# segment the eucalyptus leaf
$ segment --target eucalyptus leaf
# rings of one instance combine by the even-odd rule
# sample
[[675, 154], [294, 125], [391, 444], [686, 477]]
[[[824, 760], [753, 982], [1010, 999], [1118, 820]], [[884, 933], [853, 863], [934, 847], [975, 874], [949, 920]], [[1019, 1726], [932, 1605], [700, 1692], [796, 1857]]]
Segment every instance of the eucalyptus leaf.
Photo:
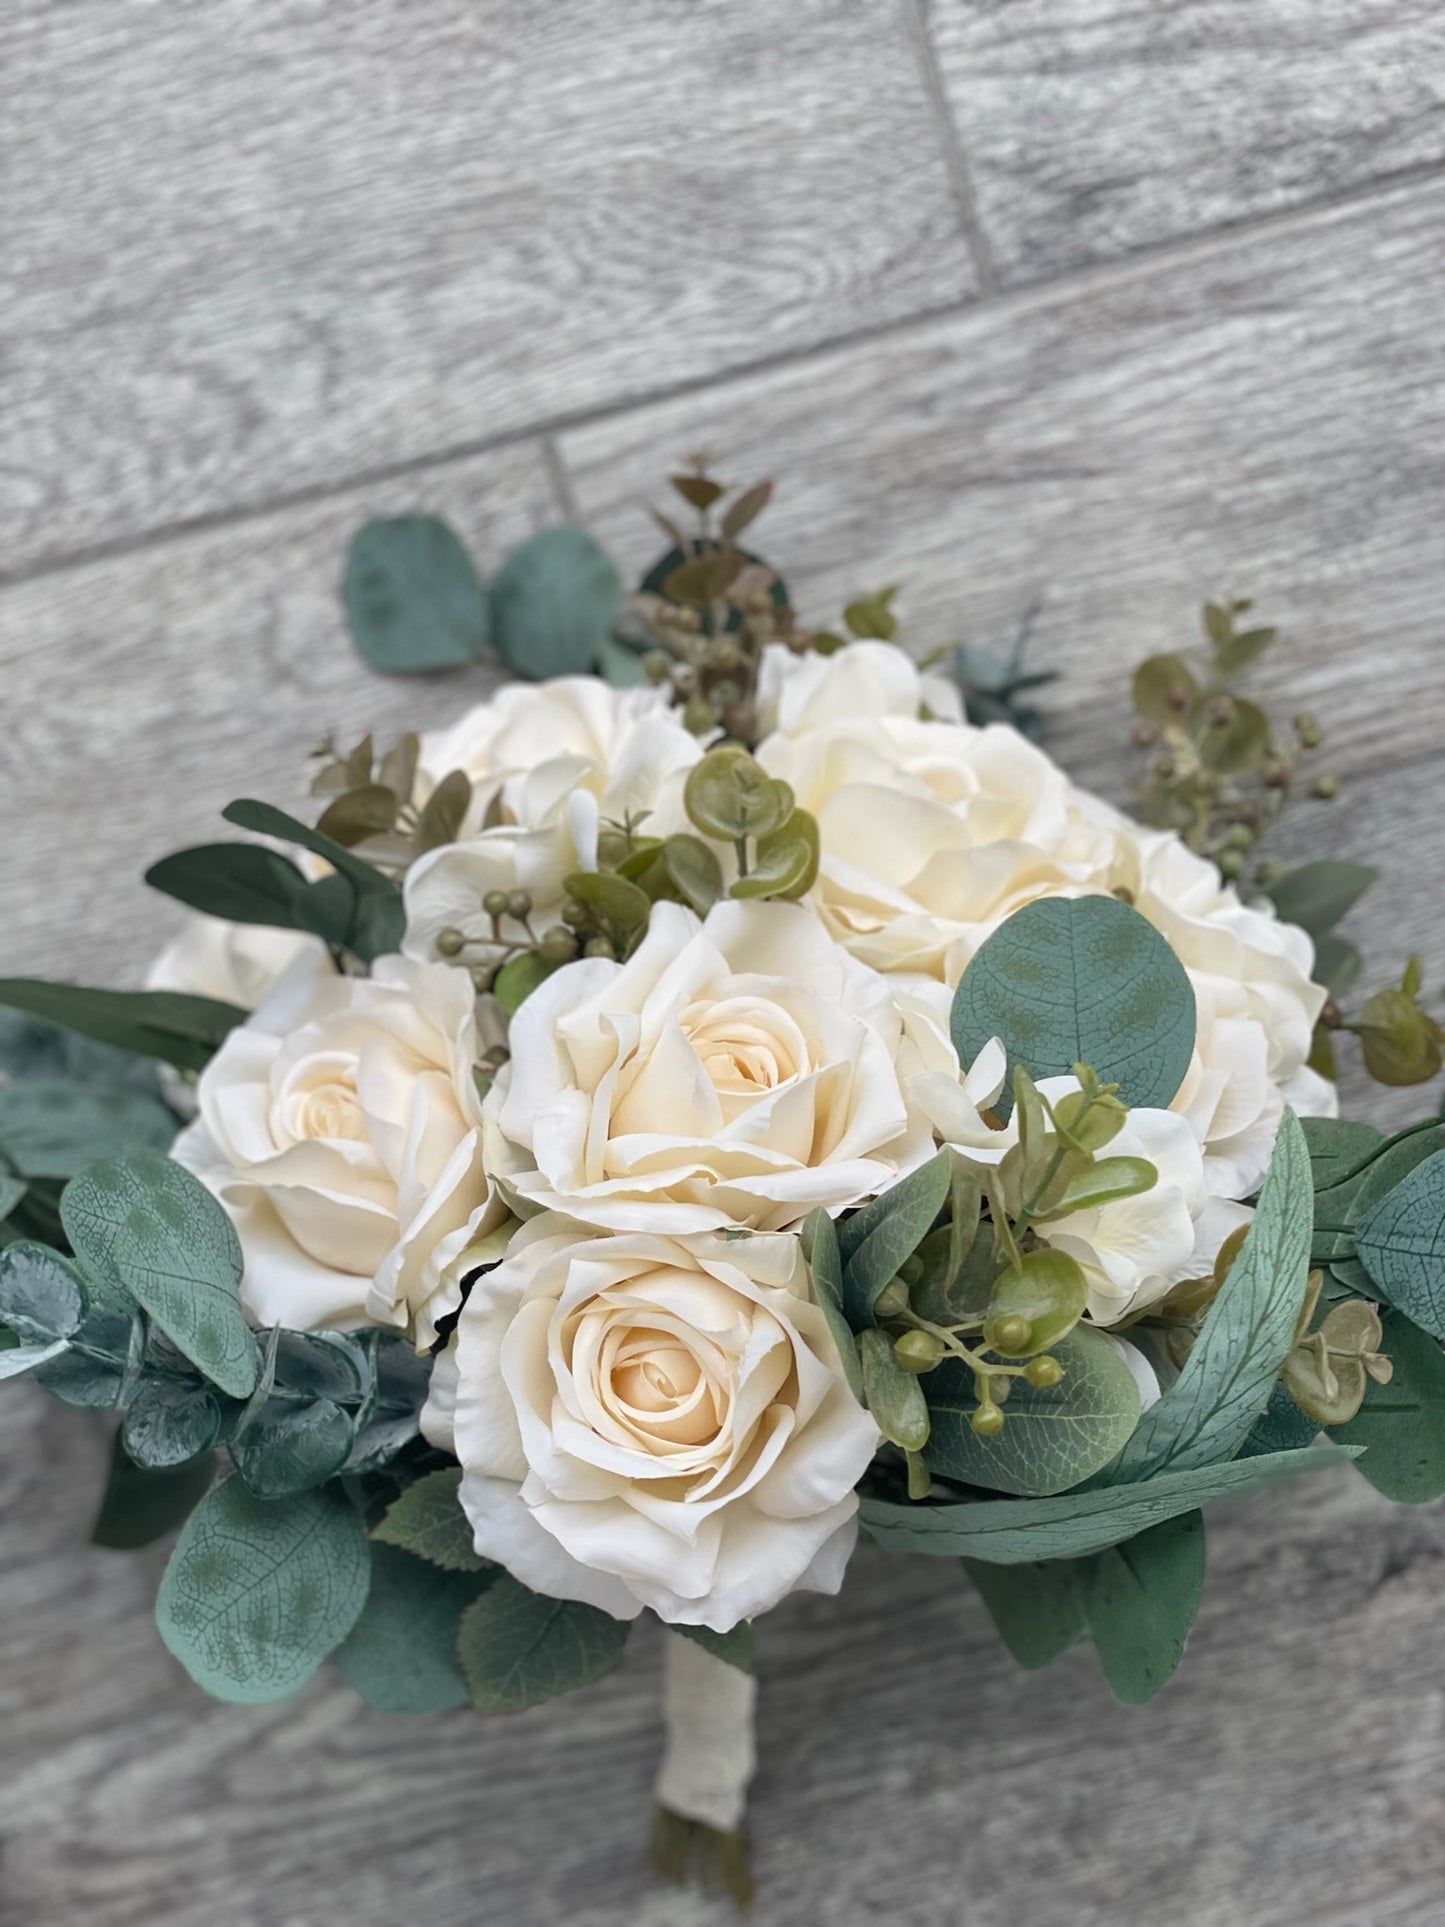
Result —
[[1437, 1340], [1445, 1340], [1445, 1149], [1426, 1157], [1368, 1212], [1356, 1233], [1356, 1252], [1382, 1297]]
[[1201, 1600], [1205, 1569], [1204, 1523], [1198, 1510], [1178, 1515], [1086, 1560], [1079, 1578], [1085, 1616], [1106, 1679], [1115, 1696], [1126, 1704], [1139, 1705], [1153, 1697], [1177, 1668]]
[[1262, 1413], [1291, 1346], [1308, 1279], [1313, 1218], [1313, 1191], [1306, 1140], [1293, 1111], [1283, 1112], [1274, 1153], [1247, 1236], [1215, 1298], [1179, 1376], [1141, 1420], [1110, 1476], [1115, 1484], [1203, 1466], [1233, 1457]]
[[1312, 861], [1285, 873], [1268, 886], [1267, 892], [1281, 920], [1302, 927], [1316, 940], [1330, 932], [1372, 885], [1378, 873], [1369, 866], [1341, 859], [1328, 858]]
[[114, 1409], [121, 1401], [127, 1378], [127, 1365], [132, 1349], [135, 1319], [109, 1306], [91, 1309], [68, 1345], [49, 1362], [39, 1366], [36, 1372], [38, 1383], [64, 1403], [83, 1408]]
[[1305, 1450], [1265, 1455], [1165, 1473], [1130, 1485], [1099, 1487], [1042, 1498], [918, 1504], [902, 1504], [864, 1496], [860, 1510], [861, 1526], [884, 1551], [946, 1557], [963, 1556], [1004, 1565], [1093, 1554], [1177, 1515], [1273, 1479], [1320, 1471], [1359, 1456], [1360, 1448], [1315, 1446]]
[[[312, 929], [314, 924], [306, 905], [312, 885], [295, 863], [279, 851], [255, 843], [229, 842], [183, 848], [159, 860], [145, 872], [146, 884], [204, 914], [232, 922], [281, 928]], [[235, 1021], [245, 1021], [242, 1012]]]
[[819, 1206], [810, 1215], [805, 1225], [804, 1240], [809, 1256], [814, 1297], [823, 1313], [838, 1352], [842, 1369], [855, 1398], [862, 1404], [864, 1395], [861, 1367], [853, 1331], [843, 1311], [843, 1284], [837, 1228], [824, 1208]]
[[855, 1330], [872, 1324], [874, 1303], [887, 1282], [919, 1247], [950, 1194], [951, 1164], [949, 1152], [942, 1151], [848, 1218], [838, 1228], [840, 1255], [844, 1256], [843, 1307]]
[[386, 1544], [372, 1549], [371, 1581], [366, 1603], [356, 1625], [330, 1657], [340, 1673], [368, 1705], [385, 1712], [441, 1712], [467, 1704], [468, 1692], [455, 1654], [461, 1614], [497, 1576], [497, 1569], [469, 1574], [444, 1572]]
[[511, 1713], [580, 1688], [614, 1669], [621, 1660], [630, 1624], [592, 1606], [538, 1595], [503, 1572], [463, 1614], [458, 1635], [458, 1655], [473, 1706], [482, 1713]]
[[[233, 1027], [245, 1021], [247, 1013], [239, 1007], [210, 998], [169, 991], [119, 991], [23, 978], [0, 979], [0, 1002], [110, 1046], [169, 1063], [179, 1070], [201, 1070]], [[0, 1094], [14, 1098], [15, 1087]]]
[[368, 520], [351, 538], [343, 574], [342, 595], [349, 629], [360, 653], [372, 669], [391, 674], [423, 673], [461, 667], [478, 660], [486, 652], [490, 628], [488, 598], [464, 545], [446, 522], [436, 516], [414, 514]]
[[1192, 1060], [1196, 1029], [1195, 999], [1189, 978], [1166, 941], [1138, 911], [1112, 897], [1042, 898], [1013, 913], [980, 947], [962, 975], [952, 1006], [952, 1034], [961, 1062], [972, 1063], [991, 1038], [1001, 1038], [1013, 1065], [1022, 1065], [1036, 1081], [1070, 1073], [1076, 1063], [1089, 1064], [1104, 1081], [1118, 1082], [1122, 1101], [1133, 1107], [1168, 1108]]
[[6, 1220], [25, 1197], [28, 1187], [24, 1179], [0, 1171], [0, 1221]]
[[884, 1438], [905, 1451], [920, 1452], [929, 1440], [930, 1424], [929, 1408], [917, 1377], [900, 1365], [891, 1339], [883, 1330], [868, 1328], [859, 1340], [865, 1403]]
[[225, 1211], [198, 1180], [174, 1165], [165, 1184], [132, 1207], [116, 1235], [111, 1254], [116, 1272], [126, 1290], [189, 1360], [231, 1397], [247, 1398], [256, 1383], [258, 1360], [255, 1342], [240, 1308], [238, 1293], [243, 1258], [235, 1230]]
[[208, 1386], [150, 1378], [142, 1381], [125, 1414], [121, 1436], [130, 1461], [143, 1468], [156, 1470], [177, 1467], [211, 1450], [221, 1433], [222, 1413], [216, 1396]]
[[[405, 923], [401, 887], [344, 846], [273, 806], [256, 799], [243, 798], [230, 803], [222, 813], [225, 820], [251, 832], [293, 843], [328, 861], [337, 874], [313, 885], [305, 901], [320, 910], [309, 927], [350, 949], [365, 963], [400, 949]], [[345, 912], [343, 929], [335, 930], [333, 906]], [[343, 894], [337, 887], [339, 878], [350, 888]]]
[[151, 1544], [183, 1523], [211, 1487], [215, 1469], [214, 1455], [207, 1453], [172, 1468], [155, 1470], [135, 1465], [125, 1450], [120, 1432], [114, 1437], [109, 1477], [90, 1536], [92, 1544], [112, 1550], [135, 1550]]
[[85, 1274], [89, 1302], [131, 1312], [135, 1305], [114, 1263], [114, 1243], [131, 1209], [170, 1183], [170, 1173], [179, 1167], [157, 1152], [142, 1152], [93, 1164], [69, 1182], [60, 1196], [59, 1213], [64, 1232]]
[[0, 1380], [17, 1377], [38, 1369], [62, 1357], [69, 1349], [68, 1341], [62, 1338], [47, 1342], [14, 1344], [0, 1350]]
[[593, 672], [597, 668], [622, 597], [622, 580], [611, 558], [584, 528], [568, 523], [541, 531], [512, 551], [494, 579], [491, 593], [494, 640], [503, 657], [516, 674], [532, 679]]
[[334, 1486], [269, 1503], [256, 1499], [234, 1475], [215, 1488], [188, 1518], [161, 1582], [155, 1613], [162, 1640], [197, 1683], [217, 1698], [241, 1704], [270, 1704], [299, 1690], [353, 1627], [363, 1608], [368, 1588], [370, 1551], [360, 1516]]
[[26, 1178], [70, 1178], [93, 1162], [130, 1151], [166, 1148], [176, 1136], [177, 1119], [158, 1099], [136, 1090], [98, 1088], [49, 1080], [31, 1080], [0, 1087], [0, 1149]]
[[0, 1323], [8, 1327], [24, 1345], [43, 1344], [70, 1337], [80, 1326], [86, 1307], [83, 1283], [73, 1267], [57, 1252], [42, 1244], [20, 1239], [0, 1249]]
[[966, 1557], [961, 1562], [982, 1599], [1007, 1650], [1018, 1665], [1032, 1671], [1049, 1665], [1084, 1635], [1087, 1630], [1076, 1562], [1065, 1560], [1002, 1566]]
[[720, 862], [715, 852], [700, 837], [684, 833], [668, 837], [662, 846], [662, 859], [669, 879], [683, 900], [700, 916], [705, 916], [723, 894], [723, 880]]
[[348, 1462], [355, 1430], [351, 1416], [327, 1396], [299, 1402], [274, 1395], [267, 1399], [231, 1442], [231, 1453], [237, 1472], [249, 1490], [259, 1499], [276, 1500], [321, 1486]]
[[1389, 1384], [1368, 1383], [1361, 1410], [1346, 1424], [1332, 1429], [1331, 1436], [1342, 1443], [1365, 1448], [1358, 1470], [1385, 1497], [1398, 1503], [1420, 1504], [1445, 1496], [1445, 1352], [1438, 1341], [1398, 1311], [1388, 1309], [1383, 1313], [1381, 1348], [1394, 1366]]
[[1282, 1380], [1277, 1380], [1263, 1412], [1247, 1436], [1237, 1456], [1243, 1458], [1306, 1448], [1319, 1435], [1319, 1423], [1302, 1412]]
[[1051, 1349], [1064, 1369], [1063, 1381], [1046, 1390], [1035, 1389], [1024, 1377], [1014, 1379], [1001, 1432], [992, 1437], [979, 1437], [969, 1422], [978, 1401], [971, 1369], [961, 1361], [946, 1357], [922, 1382], [931, 1421], [928, 1449], [930, 1469], [939, 1476], [969, 1485], [1029, 1497], [1049, 1496], [1077, 1485], [1113, 1460], [1139, 1421], [1140, 1401], [1136, 1384], [1117, 1347], [1099, 1333], [1078, 1327]]
[[1317, 1193], [1329, 1189], [1363, 1168], [1386, 1141], [1384, 1134], [1371, 1124], [1337, 1118], [1306, 1117], [1300, 1120], [1310, 1157], [1312, 1182]]
[[461, 1467], [451, 1467], [428, 1474], [411, 1484], [398, 1496], [371, 1535], [376, 1541], [396, 1547], [447, 1571], [474, 1572], [488, 1569], [492, 1563], [476, 1553], [473, 1543], [473, 1530], [459, 1502]]

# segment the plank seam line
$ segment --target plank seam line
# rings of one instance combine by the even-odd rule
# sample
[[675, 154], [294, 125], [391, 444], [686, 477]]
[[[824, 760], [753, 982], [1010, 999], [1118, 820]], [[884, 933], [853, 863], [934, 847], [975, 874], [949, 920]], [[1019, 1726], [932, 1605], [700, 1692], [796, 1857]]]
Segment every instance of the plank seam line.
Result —
[[912, 45], [934, 127], [937, 135], [961, 227], [972, 260], [981, 298], [986, 300], [998, 292], [999, 286], [991, 245], [983, 218], [962, 134], [942, 76], [921, 0], [898, 0], [905, 33]]

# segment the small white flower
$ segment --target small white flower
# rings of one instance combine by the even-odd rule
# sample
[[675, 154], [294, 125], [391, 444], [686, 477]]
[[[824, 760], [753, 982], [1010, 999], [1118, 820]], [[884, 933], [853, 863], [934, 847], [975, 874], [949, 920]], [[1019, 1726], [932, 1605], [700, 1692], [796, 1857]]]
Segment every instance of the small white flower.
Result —
[[856, 1484], [877, 1449], [877, 1427], [851, 1396], [794, 1236], [668, 1238], [633, 1232], [599, 1236], [549, 1214], [519, 1230], [504, 1263], [475, 1281], [448, 1351], [436, 1364], [422, 1429], [463, 1463], [461, 1502], [474, 1529], [476, 1549], [545, 1595], [585, 1601], [624, 1619], [649, 1606], [666, 1620], [726, 1631], [798, 1588], [836, 1592], [856, 1536]]
[[235, 923], [195, 913], [188, 917], [181, 931], [155, 958], [146, 977], [146, 988], [202, 996], [230, 1003], [251, 1012], [261, 1003], [286, 968], [298, 957], [306, 954], [323, 961], [327, 955], [325, 944], [316, 936], [258, 925]]
[[557, 970], [522, 1005], [511, 1025], [512, 1058], [487, 1099], [488, 1167], [527, 1204], [614, 1229], [683, 1234], [735, 1225], [775, 1231], [797, 1225], [815, 1205], [837, 1211], [885, 1187], [932, 1153], [930, 1130], [908, 1114], [895, 1063], [903, 1031], [889, 985], [832, 943], [809, 912], [790, 904], [725, 902], [703, 921], [674, 903], [654, 905], [646, 937], [627, 963], [589, 958]]

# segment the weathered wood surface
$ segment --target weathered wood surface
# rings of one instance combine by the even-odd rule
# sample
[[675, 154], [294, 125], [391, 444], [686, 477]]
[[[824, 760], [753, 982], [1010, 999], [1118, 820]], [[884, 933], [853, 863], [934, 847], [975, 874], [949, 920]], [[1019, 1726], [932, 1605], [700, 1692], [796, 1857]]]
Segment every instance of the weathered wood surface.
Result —
[[[1384, 870], [1370, 942], [1383, 968], [1438, 928], [1445, 497], [1445, 352], [1437, 319], [1445, 230], [1438, 13], [1417, 0], [1255, 6], [885, 0], [616, 8], [434, 0], [191, 8], [20, 0], [0, 25], [3, 197], [0, 519], [0, 589], [1, 966], [134, 982], [158, 928], [137, 874], [162, 849], [213, 834], [217, 806], [248, 789], [295, 801], [315, 736], [436, 719], [487, 679], [398, 684], [368, 675], [346, 651], [332, 593], [347, 532], [366, 513], [413, 504], [448, 512], [486, 560], [571, 501], [633, 563], [653, 540], [640, 507], [675, 454], [708, 441], [730, 474], [777, 474], [780, 502], [759, 530], [816, 616], [860, 585], [898, 578], [916, 639], [1004, 640], [1038, 594], [1037, 657], [1063, 668], [1052, 742], [1078, 775], [1123, 795], [1121, 677], [1139, 653], [1186, 639], [1203, 593], [1254, 592], [1295, 641], [1278, 674], [1322, 715], [1345, 799], [1300, 820], [1291, 847], [1366, 855]], [[1215, 1513], [1206, 1603], [1183, 1672], [1150, 1710], [1113, 1706], [1083, 1654], [1038, 1677], [1014, 1674], [952, 1565], [862, 1558], [841, 1601], [794, 1600], [761, 1629], [763, 1755], [754, 1823], [762, 1927], [887, 1919], [909, 1927], [1416, 1927], [1445, 1911], [1440, 1515], [1391, 1511], [1346, 1472]], [[149, 1616], [159, 1562], [86, 1549], [104, 1433], [22, 1387], [0, 1396], [0, 1920], [122, 1927], [390, 1927], [396, 1922], [721, 1927], [731, 1910], [653, 1886], [637, 1860], [658, 1744], [655, 1637], [641, 1635], [621, 1672], [579, 1697], [510, 1721], [384, 1719], [325, 1681], [292, 1707], [247, 1712], [204, 1701], [158, 1645]]]
[[1445, 14], [1430, 0], [1093, 0], [921, 0], [946, 94], [964, 148], [997, 275], [1006, 284], [1055, 275], [1066, 269], [1380, 184], [1445, 160]]
[[7, 202], [0, 293], [7, 343], [0, 392], [10, 452], [0, 469], [1, 569], [406, 463], [888, 322], [968, 294], [974, 278], [912, 43], [899, 31], [896, 0], [755, 0], [747, 7], [673, 0], [603, 9], [585, 0], [495, 0], [484, 6], [365, 0], [340, 12], [312, 0], [179, 6], [21, 0], [0, 19], [0, 166]]

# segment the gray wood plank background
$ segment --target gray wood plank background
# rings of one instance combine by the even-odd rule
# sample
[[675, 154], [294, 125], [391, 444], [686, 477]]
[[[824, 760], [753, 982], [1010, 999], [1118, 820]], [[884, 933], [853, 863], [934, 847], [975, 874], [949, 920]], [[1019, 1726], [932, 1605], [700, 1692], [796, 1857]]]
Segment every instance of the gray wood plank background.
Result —
[[[1383, 870], [1366, 933], [1382, 972], [1429, 939], [1443, 891], [1440, 608], [1445, 597], [1445, 38], [1427, 0], [1176, 0], [1167, 8], [1098, 0], [648, 0], [624, 8], [471, 0], [162, 4], [15, 0], [0, 20], [0, 645], [3, 968], [135, 982], [165, 923], [138, 872], [242, 791], [299, 799], [305, 751], [324, 729], [394, 731], [470, 700], [486, 676], [404, 684], [367, 675], [345, 645], [333, 593], [347, 532], [368, 513], [413, 505], [447, 512], [487, 562], [529, 529], [577, 509], [631, 566], [649, 558], [645, 503], [675, 456], [704, 442], [731, 476], [776, 475], [780, 498], [759, 533], [819, 620], [856, 588], [898, 579], [912, 639], [1004, 641], [1037, 599], [1036, 653], [1067, 673], [1050, 700], [1055, 751], [1084, 779], [1125, 798], [1121, 680], [1141, 652], [1186, 641], [1205, 593], [1252, 593], [1289, 636], [1273, 678], [1321, 714], [1343, 798], [1300, 815], [1287, 850], [1361, 854]], [[1205, 1606], [1180, 1677], [1144, 1712], [1115, 1707], [1084, 1656], [1020, 1677], [951, 1567], [861, 1556], [841, 1599], [789, 1601], [760, 1631], [763, 1755], [753, 1822], [762, 1921], [1116, 1927], [1402, 1927], [1445, 1917], [1445, 1695], [1436, 1676], [1444, 1540], [1435, 1511], [1392, 1512], [1347, 1473], [1216, 1512]], [[0, 1400], [0, 1919], [286, 1927], [474, 1922], [705, 1927], [731, 1911], [651, 1884], [638, 1858], [658, 1744], [656, 1637], [640, 1635], [620, 1673], [567, 1703], [507, 1721], [384, 1719], [325, 1679], [293, 1706], [250, 1713], [201, 1699], [158, 1645], [149, 1614], [159, 1564], [86, 1547], [106, 1446], [101, 1427], [14, 1386]]]

